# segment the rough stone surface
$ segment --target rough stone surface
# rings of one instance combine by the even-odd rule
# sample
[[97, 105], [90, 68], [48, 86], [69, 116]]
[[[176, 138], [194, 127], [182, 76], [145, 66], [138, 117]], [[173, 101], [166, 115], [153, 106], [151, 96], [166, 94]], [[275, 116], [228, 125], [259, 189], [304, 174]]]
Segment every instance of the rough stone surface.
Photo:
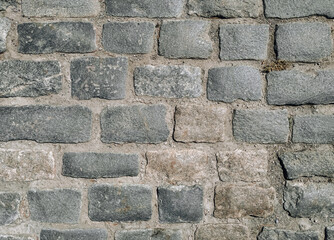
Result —
[[33, 238], [27, 237], [23, 237], [11, 235], [0, 235], [0, 240], [34, 240]]
[[202, 220], [203, 214], [203, 191], [201, 187], [196, 185], [194, 186], [174, 186], [160, 187], [158, 188], [159, 216], [159, 220], [162, 222], [169, 223], [198, 222]]
[[150, 53], [153, 48], [153, 39], [155, 28], [155, 24], [151, 22], [113, 22], [104, 24], [103, 28], [103, 32], [102, 43], [105, 50], [110, 52], [122, 54], [137, 54]]
[[252, 67], [248, 66], [238, 66], [236, 67], [230, 67], [214, 68], [209, 70], [208, 75], [207, 91], [208, 99], [212, 101], [221, 101], [229, 103], [233, 102], [239, 99], [246, 101], [254, 101], [261, 100], [262, 96], [262, 80], [260, 72], [256, 69]]
[[247, 227], [242, 225], [232, 224], [211, 224], [209, 225], [203, 225], [198, 228], [195, 235], [195, 240], [230, 240], [234, 239], [243, 240], [248, 240], [250, 239], [249, 235], [249, 231]]
[[16, 7], [17, 5], [17, 1], [15, 0], [0, 0], [0, 12], [2, 11], [6, 11], [8, 7]]
[[150, 66], [137, 67], [134, 72], [134, 83], [136, 95], [143, 95], [159, 97], [170, 98], [181, 98], [185, 97], [190, 98], [195, 98], [201, 96], [202, 90], [201, 69], [197, 67], [185, 66], [156, 66], [148, 65]]
[[49, 179], [53, 179], [55, 175], [55, 162], [54, 157], [52, 152], [41, 150], [27, 150], [5, 149], [0, 149], [0, 181], [29, 181]]
[[247, 216], [266, 217], [270, 216], [273, 212], [274, 208], [275, 191], [274, 188], [267, 188], [259, 186], [255, 184], [223, 184], [221, 183], [216, 186], [215, 191], [215, 205], [214, 216], [218, 218], [239, 218]]
[[42, 191], [30, 190], [27, 195], [28, 200], [29, 204], [30, 215], [30, 219], [34, 221], [40, 222], [55, 223], [68, 223], [73, 224], [78, 223], [80, 214], [81, 202], [81, 192], [69, 189], [56, 189], [54, 190], [48, 190]]
[[212, 106], [186, 105], [184, 106], [177, 106], [175, 113], [175, 119], [174, 140], [182, 142], [216, 142], [224, 140], [224, 120], [227, 116], [227, 112], [226, 108], [218, 106]]
[[334, 143], [334, 115], [306, 115], [302, 116], [297, 116], [294, 118], [293, 135], [293, 142], [307, 143], [314, 144], [324, 144], [328, 143], [329, 144]]
[[134, 240], [132, 239], [141, 240], [182, 240], [182, 231], [180, 230], [166, 229], [148, 229], [142, 230], [138, 229], [140, 230], [133, 230], [117, 231], [115, 235], [116, 235], [115, 240]]
[[288, 141], [289, 129], [288, 112], [285, 110], [236, 110], [234, 115], [233, 124], [233, 132], [234, 136], [237, 141], [241, 141], [253, 143], [284, 143]]
[[313, 231], [294, 231], [278, 229], [275, 229], [264, 227], [257, 239], [260, 240], [319, 240], [318, 235], [318, 233]]
[[1, 53], [5, 52], [7, 48], [6, 44], [7, 40], [7, 36], [9, 31], [11, 27], [11, 21], [7, 18], [3, 18], [5, 17], [1, 18], [0, 19], [0, 53]]
[[139, 164], [138, 155], [130, 154], [99, 153], [87, 152], [79, 153], [69, 152], [64, 154], [63, 158], [62, 175], [70, 177], [79, 178], [113, 178], [125, 176], [137, 176], [139, 172]]
[[334, 227], [333, 226], [331, 227], [326, 227], [326, 240], [334, 240]]
[[185, 0], [140, 0], [142, 1], [134, 0], [106, 0], [106, 8], [107, 14], [112, 16], [127, 17], [147, 17], [152, 18], [179, 17], [182, 13], [185, 2]]
[[102, 229], [85, 229], [65, 230], [59, 230], [47, 229], [45, 230], [43, 229], [40, 234], [40, 240], [61, 240], [65, 239], [78, 240], [88, 240], [92, 239], [97, 240], [107, 240], [108, 236], [108, 234], [106, 230]]
[[21, 199], [20, 195], [16, 193], [0, 193], [0, 226], [10, 224], [14, 222], [19, 216], [19, 207]]
[[169, 130], [166, 123], [166, 107], [163, 105], [134, 105], [130, 106], [121, 106], [111, 107], [104, 109], [101, 115], [101, 123], [102, 133], [101, 140], [106, 143], [117, 142], [153, 143], [158, 143], [166, 141], [169, 134]]
[[126, 185], [122, 186], [106, 185], [93, 185], [89, 190], [88, 197], [89, 201], [88, 214], [89, 218], [93, 221], [104, 221], [121, 222], [142, 221], [146, 221], [150, 220], [152, 212], [151, 200], [152, 198], [152, 191], [151, 187], [144, 185]]
[[37, 105], [33, 106], [9, 107], [0, 107], [1, 118], [0, 119], [0, 141], [25, 140], [32, 140], [38, 142], [69, 143], [87, 142], [90, 138], [91, 132], [91, 112], [88, 108], [79, 106], [61, 107], [41, 105]]
[[269, 25], [262, 24], [262, 25], [231, 24], [226, 24], [224, 25], [220, 25], [220, 30], [219, 34], [220, 40], [220, 56], [221, 60], [265, 60], [267, 57], [267, 52], [269, 37]]
[[96, 51], [95, 32], [92, 23], [84, 22], [51, 22], [49, 23], [25, 23], [19, 24], [17, 28], [18, 34], [19, 47], [18, 52], [26, 54], [37, 54], [61, 52], [64, 53], [86, 53]]
[[259, 17], [262, 9], [262, 2], [259, 0], [222, 0], [224, 1], [218, 0], [205, 0], [207, 1], [199, 0], [191, 0], [188, 2], [189, 12], [190, 14], [208, 17], [234, 18], [254, 18]]
[[29, 17], [43, 17], [47, 16], [52, 17], [86, 17], [99, 15], [98, 14], [100, 10], [100, 5], [98, 0], [73, 0], [69, 1], [57, 0], [22, 0], [22, 11], [24, 16]]
[[159, 42], [159, 54], [168, 58], [194, 58], [205, 59], [210, 57], [213, 50], [212, 42], [208, 35], [210, 24], [208, 21], [192, 20], [180, 20], [178, 21], [164, 21], [161, 26]]
[[75, 97], [81, 100], [88, 100], [92, 98], [99, 98], [111, 100], [121, 99], [125, 98], [126, 83], [128, 66], [128, 62], [127, 58], [119, 57], [121, 58], [101, 58], [90, 57], [86, 58], [81, 58], [72, 60], [71, 65], [72, 97]]
[[291, 61], [312, 62], [316, 62], [322, 59], [327, 58], [331, 55], [333, 49], [332, 42], [331, 32], [331, 28], [328, 24], [319, 22], [310, 22], [308, 23], [291, 23], [279, 24], [276, 31], [276, 41], [275, 46], [277, 54], [277, 58], [280, 60]]
[[42, 96], [59, 93], [62, 88], [62, 77], [59, 63], [56, 61], [30, 61], [12, 60], [0, 62], [0, 74], [1, 78], [0, 87], [0, 97], [35, 97]]

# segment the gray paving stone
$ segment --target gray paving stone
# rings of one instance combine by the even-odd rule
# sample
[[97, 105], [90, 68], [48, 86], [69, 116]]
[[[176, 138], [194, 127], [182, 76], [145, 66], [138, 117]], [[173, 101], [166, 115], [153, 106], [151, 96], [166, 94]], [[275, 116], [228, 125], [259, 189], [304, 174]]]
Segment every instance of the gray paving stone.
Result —
[[11, 21], [7, 18], [3, 17], [1, 18], [0, 19], [0, 53], [2, 53], [6, 51], [7, 49], [7, 38], [9, 31], [11, 27]]
[[12, 224], [19, 216], [19, 207], [21, 200], [21, 198], [19, 194], [15, 193], [0, 193], [0, 227], [1, 225], [5, 225]]
[[318, 233], [313, 231], [294, 231], [282, 229], [276, 229], [264, 227], [257, 239], [258, 240], [319, 240]]
[[102, 229], [82, 229], [64, 230], [44, 229], [43, 229], [40, 234], [40, 240], [92, 240], [107, 240], [108, 236], [108, 234], [106, 230]]
[[132, 239], [141, 240], [182, 240], [182, 231], [180, 230], [166, 229], [145, 229], [145, 230], [138, 229], [136, 230], [131, 230], [117, 231], [115, 235], [115, 240], [134, 240]]

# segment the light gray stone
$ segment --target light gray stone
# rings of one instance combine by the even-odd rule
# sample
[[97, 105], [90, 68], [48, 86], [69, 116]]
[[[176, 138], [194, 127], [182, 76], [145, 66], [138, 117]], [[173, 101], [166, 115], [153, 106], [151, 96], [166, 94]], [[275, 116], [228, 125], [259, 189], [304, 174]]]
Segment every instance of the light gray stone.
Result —
[[258, 237], [257, 240], [319, 240], [318, 233], [313, 231], [294, 231], [282, 229], [276, 229], [264, 227]]
[[34, 240], [33, 238], [27, 237], [23, 237], [11, 235], [0, 235], [0, 240]]
[[40, 240], [64, 240], [68, 239], [73, 240], [107, 240], [108, 236], [108, 234], [106, 230], [102, 229], [82, 229], [64, 230], [44, 229], [43, 229], [40, 234]]
[[234, 239], [243, 240], [248, 240], [250, 239], [249, 235], [249, 231], [247, 227], [242, 225], [236, 224], [211, 224], [209, 225], [203, 225], [197, 228], [195, 235], [195, 240], [230, 240]]
[[9, 31], [11, 27], [11, 21], [7, 18], [2, 17], [1, 19], [0, 17], [0, 53], [2, 53], [6, 51], [7, 47], [7, 38]]
[[326, 240], [334, 240], [334, 226], [330, 227], [326, 227], [325, 234], [326, 232], [325, 236], [326, 234]]
[[131, 230], [117, 231], [115, 235], [116, 235], [115, 240], [166, 240], [182, 240], [182, 231], [180, 230], [166, 229], [147, 229], [143, 230], [139, 229], [137, 230]]
[[2, 11], [6, 11], [8, 7], [16, 7], [17, 5], [17, 0], [0, 0], [0, 12]]
[[7, 225], [13, 223], [19, 216], [19, 207], [21, 200], [21, 198], [19, 194], [15, 193], [0, 193], [0, 226], [3, 225]]

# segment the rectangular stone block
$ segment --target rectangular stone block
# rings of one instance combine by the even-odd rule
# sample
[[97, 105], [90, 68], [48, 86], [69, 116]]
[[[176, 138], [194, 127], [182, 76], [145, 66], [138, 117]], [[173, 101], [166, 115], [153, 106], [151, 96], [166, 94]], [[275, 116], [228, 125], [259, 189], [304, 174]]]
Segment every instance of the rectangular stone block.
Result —
[[147, 229], [143, 230], [140, 229], [136, 230], [131, 230], [117, 231], [115, 235], [115, 240], [129, 240], [133, 239], [138, 240], [182, 240], [182, 231], [180, 230], [166, 229]]
[[230, 240], [234, 239], [243, 240], [248, 240], [250, 239], [249, 235], [249, 231], [247, 227], [242, 225], [236, 224], [211, 224], [207, 225], [203, 225], [198, 228], [197, 229], [195, 235], [195, 240]]
[[333, 226], [331, 227], [326, 227], [325, 234], [326, 232], [325, 236], [326, 234], [326, 240], [334, 240], [334, 228]]
[[102, 229], [82, 229], [64, 230], [44, 229], [43, 229], [40, 234], [40, 240], [58, 240], [62, 239], [81, 240], [88, 240], [92, 239], [97, 240], [107, 240], [108, 236], [108, 234], [106, 230]]
[[0, 53], [2, 53], [6, 51], [7, 49], [7, 38], [9, 31], [11, 27], [11, 21], [7, 18], [1, 17], [0, 20]]
[[21, 196], [17, 193], [13, 193], [3, 192], [1, 193], [0, 194], [0, 226], [11, 224], [15, 222], [18, 218], [20, 213], [19, 214], [19, 209], [21, 201]]
[[276, 229], [264, 227], [257, 239], [260, 240], [302, 240], [319, 240], [318, 233], [313, 231], [294, 231], [282, 229]]
[[26, 140], [30, 140], [42, 143], [48, 142], [57, 143], [71, 143], [86, 142], [90, 140], [92, 119], [91, 112], [88, 108], [79, 106], [61, 107], [57, 106], [35, 105], [33, 106], [7, 107], [0, 107], [0, 113], [2, 117], [0, 119], [0, 141]]

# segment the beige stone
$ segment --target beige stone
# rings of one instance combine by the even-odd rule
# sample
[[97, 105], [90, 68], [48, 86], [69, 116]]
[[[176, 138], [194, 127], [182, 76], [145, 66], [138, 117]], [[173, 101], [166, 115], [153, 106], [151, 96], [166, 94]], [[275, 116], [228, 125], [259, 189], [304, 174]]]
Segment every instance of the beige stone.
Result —
[[196, 240], [232, 240], [236, 239], [241, 240], [246, 240], [250, 239], [249, 236], [249, 232], [247, 227], [242, 225], [236, 224], [213, 224], [211, 225], [204, 225], [199, 227], [196, 232]]

